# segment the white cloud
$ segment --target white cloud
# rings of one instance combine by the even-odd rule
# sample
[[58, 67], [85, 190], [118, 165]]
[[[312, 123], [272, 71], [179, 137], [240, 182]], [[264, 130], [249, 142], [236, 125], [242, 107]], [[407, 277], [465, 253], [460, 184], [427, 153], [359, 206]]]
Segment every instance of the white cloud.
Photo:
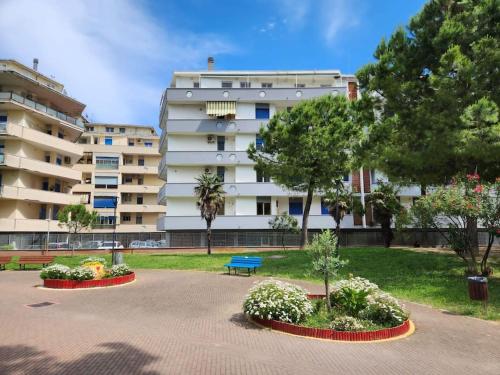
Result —
[[0, 13], [7, 15], [0, 24], [0, 58], [13, 58], [30, 66], [33, 56], [40, 59], [39, 69], [43, 74], [52, 75], [65, 86], [69, 94], [87, 105], [87, 112], [94, 121], [133, 123], [146, 123], [157, 125], [158, 108], [162, 92], [169, 83], [171, 70], [204, 68], [207, 56], [234, 52], [233, 46], [218, 35], [206, 34], [196, 34], [183, 30], [174, 30], [162, 24], [147, 11], [142, 2], [131, 0], [89, 0], [83, 1], [59, 0], [1, 0]]

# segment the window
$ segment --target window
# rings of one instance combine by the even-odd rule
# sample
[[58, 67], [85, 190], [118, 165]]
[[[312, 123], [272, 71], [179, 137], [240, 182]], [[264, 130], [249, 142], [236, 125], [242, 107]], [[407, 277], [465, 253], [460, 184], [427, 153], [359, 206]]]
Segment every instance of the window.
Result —
[[143, 201], [143, 196], [141, 195], [137, 195], [136, 200], [136, 204], [143, 204], [144, 200]]
[[114, 208], [117, 203], [117, 198], [112, 196], [103, 196], [101, 197], [97, 196], [95, 197], [94, 198], [94, 208]]
[[145, 143], [144, 141], [144, 146], [147, 147], [152, 147], [153, 145], [154, 144], [150, 141], [146, 141]]
[[295, 84], [295, 87], [298, 88], [305, 88], [306, 86], [306, 85], [302, 83], [299, 83]]
[[102, 226], [113, 226], [115, 222], [115, 216], [98, 216], [97, 223], [97, 225]]
[[124, 176], [123, 179], [123, 183], [126, 184], [130, 184], [134, 181], [133, 180], [132, 176]]
[[256, 171], [256, 182], [270, 182], [270, 176], [265, 174], [262, 170], [258, 169]]
[[3, 141], [0, 141], [0, 164], [4, 163], [4, 157], [5, 159], [4, 152], [5, 146]]
[[131, 203], [132, 199], [132, 194], [130, 193], [122, 193], [122, 202], [125, 203]]
[[144, 157], [139, 156], [138, 159], [138, 166], [144, 166], [145, 164]]
[[272, 88], [272, 83], [262, 83], [261, 86], [263, 88]]
[[6, 125], [7, 123], [8, 118], [7, 113], [3, 112], [4, 113], [0, 113], [0, 125]]
[[59, 180], [55, 180], [54, 187], [54, 191], [57, 192], [61, 192], [61, 181]]
[[270, 215], [271, 213], [271, 197], [259, 196], [255, 199], [257, 199], [257, 215]]
[[133, 140], [129, 140], [128, 142], [128, 146], [134, 146], [135, 144]]
[[240, 82], [240, 88], [251, 88], [251, 82]]
[[302, 215], [303, 213], [303, 198], [299, 197], [297, 198], [289, 198], [289, 214], [292, 215]]
[[223, 182], [224, 182], [225, 174], [225, 167], [223, 166], [218, 166], [217, 169], [217, 176], [218, 176], [220, 181]]
[[124, 165], [129, 165], [133, 164], [133, 157], [131, 156], [124, 156], [123, 162], [124, 160]]
[[42, 204], [41, 206], [40, 204], [39, 215], [39, 219], [46, 219], [47, 210], [47, 206], [46, 204]]
[[124, 222], [130, 222], [131, 220], [131, 215], [129, 214], [122, 214], [121, 221]]
[[123, 134], [126, 132], [126, 129], [122, 127], [120, 127], [119, 130], [120, 133]]
[[225, 149], [225, 136], [217, 136], [217, 150], [220, 151], [224, 151]]
[[143, 223], [143, 219], [142, 215], [136, 215], [136, 224], [141, 224]]
[[112, 127], [106, 127], [105, 130], [107, 133], [112, 133], [114, 132], [114, 128]]
[[46, 132], [46, 134], [51, 135], [52, 135], [52, 131], [51, 127], [47, 127]]
[[321, 198], [321, 214], [324, 215], [328, 215], [329, 213], [329, 208], [327, 204], [326, 203], [324, 198]]
[[88, 126], [87, 129], [87, 131], [92, 132], [94, 131], [94, 127], [92, 126]]
[[137, 184], [139, 185], [143, 185], [144, 183], [144, 181], [143, 177], [138, 177], [137, 180]]
[[100, 138], [96, 137], [94, 139], [94, 144], [99, 144], [99, 139]]
[[95, 176], [95, 188], [116, 189], [118, 184], [118, 177], [116, 176]]
[[222, 81], [222, 88], [232, 88], [233, 84], [233, 82], [231, 81]]
[[255, 118], [258, 119], [269, 119], [270, 115], [269, 108], [269, 104], [265, 103], [257, 103], [256, 105], [255, 114]]
[[42, 182], [42, 190], [47, 191], [49, 190], [49, 182], [47, 178], [43, 178], [45, 179]]
[[67, 156], [65, 156], [64, 159], [64, 163], [67, 164], [71, 164], [71, 158]]
[[264, 143], [263, 139], [260, 135], [256, 135], [256, 150], [262, 150]]
[[200, 83], [198, 82], [193, 82], [193, 87], [195, 88], [199, 88], [200, 87]]
[[51, 159], [51, 156], [49, 152], [46, 152], [45, 155], [44, 160], [45, 158], [45, 162], [50, 163]]
[[347, 174], [343, 176], [343, 180], [344, 182], [348, 182], [350, 181], [350, 177], [349, 174]]
[[56, 155], [56, 165], [62, 165], [63, 157], [60, 155]]
[[58, 132], [58, 138], [63, 139], [64, 139], [64, 134], [62, 132]]
[[61, 207], [57, 205], [53, 205], [52, 214], [52, 220], [58, 220], [58, 215], [60, 208]]
[[96, 169], [118, 169], [119, 159], [118, 157], [112, 157], [96, 156]]
[[113, 144], [113, 140], [112, 137], [105, 137], [105, 145], [111, 145]]

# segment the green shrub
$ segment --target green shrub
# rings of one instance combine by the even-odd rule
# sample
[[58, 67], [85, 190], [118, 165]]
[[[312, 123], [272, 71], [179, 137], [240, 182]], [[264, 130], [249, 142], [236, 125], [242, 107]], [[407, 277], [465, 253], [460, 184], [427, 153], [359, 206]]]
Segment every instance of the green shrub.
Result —
[[359, 312], [359, 317], [366, 319], [378, 324], [396, 326], [401, 324], [408, 319], [408, 314], [395, 298], [385, 293], [380, 292], [373, 295], [368, 296], [368, 302], [367, 307]]
[[88, 257], [84, 259], [80, 262], [80, 264], [81, 266], [87, 264], [95, 264], [99, 263], [103, 265], [104, 266], [106, 266], [107, 263], [105, 259], [101, 257]]
[[366, 324], [360, 319], [349, 316], [339, 316], [334, 319], [331, 324], [329, 328], [339, 331], [353, 331], [351, 332], [361, 331], [365, 330]]
[[313, 307], [307, 296], [307, 291], [298, 286], [284, 282], [271, 280], [267, 280], [259, 283], [251, 288], [244, 302], [243, 309], [246, 314], [264, 319], [275, 320], [291, 323], [297, 323], [302, 321], [312, 313]]
[[123, 276], [131, 273], [131, 271], [128, 265], [126, 264], [119, 264], [113, 266], [109, 269], [107, 271], [107, 275], [110, 277], [114, 277]]
[[371, 294], [378, 291], [379, 289], [377, 285], [370, 282], [366, 279], [357, 277], [339, 281], [333, 285], [330, 295], [330, 300], [332, 305], [343, 311], [348, 315], [355, 316], [368, 305], [367, 297]]
[[68, 267], [64, 265], [58, 264], [54, 264], [46, 267], [41, 270], [40, 277], [42, 279], [68, 279], [71, 269]]

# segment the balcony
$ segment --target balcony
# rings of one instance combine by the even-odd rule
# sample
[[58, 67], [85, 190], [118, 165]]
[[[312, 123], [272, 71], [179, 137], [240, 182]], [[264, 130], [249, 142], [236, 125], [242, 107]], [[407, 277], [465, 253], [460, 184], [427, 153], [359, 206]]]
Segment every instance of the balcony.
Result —
[[[420, 186], [416, 185], [412, 185], [408, 186], [401, 186], [397, 187], [398, 191], [398, 196], [417, 197], [421, 195], [421, 191]], [[371, 190], [372, 192], [377, 189], [378, 185], [378, 184], [374, 183], [372, 184], [371, 185]]]
[[167, 151], [167, 131], [163, 130], [161, 135], [159, 147], [159, 151], [162, 153]]
[[185, 166], [194, 165], [192, 166], [199, 165], [231, 166], [240, 165], [252, 165], [255, 163], [249, 159], [246, 151], [167, 151], [163, 157], [166, 165], [187, 165]]
[[158, 194], [160, 190], [160, 186], [150, 185], [143, 185], [127, 184], [123, 184], [118, 186], [118, 191], [121, 192], [129, 193], [148, 194]]
[[151, 232], [156, 232], [157, 230], [157, 225], [153, 224], [120, 224], [118, 225], [117, 226], [117, 233], [132, 233]]
[[56, 220], [30, 219], [8, 219], [0, 218], [0, 227], [3, 232], [46, 232], [50, 229], [50, 232], [67, 232], [67, 230], [58, 226], [59, 222]]
[[58, 177], [63, 179], [81, 182], [81, 172], [70, 168], [42, 161], [13, 155], [9, 154], [5, 154], [3, 165], [11, 168], [27, 170], [35, 174]]
[[119, 207], [120, 212], [130, 212], [149, 213], [147, 212], [156, 213], [165, 213], [166, 209], [165, 206], [161, 205], [149, 204], [120, 204]]
[[120, 153], [129, 154], [146, 155], [160, 156], [158, 147], [133, 146], [123, 145], [86, 144], [83, 145], [85, 152], [104, 153]]
[[6, 199], [23, 200], [33, 202], [50, 203], [59, 205], [80, 204], [80, 196], [74, 196], [68, 193], [57, 192], [12, 186], [5, 185], [0, 188], [0, 197]]
[[158, 166], [142, 166], [134, 165], [128, 164], [130, 165], [120, 165], [119, 168], [119, 172], [129, 174], [149, 174], [158, 175]]
[[258, 119], [248, 119], [224, 120], [209, 119], [195, 120], [169, 119], [167, 122], [167, 132], [170, 134], [184, 134], [182, 133], [190, 134], [195, 133], [218, 134], [233, 134], [240, 133], [255, 134], [259, 132], [260, 128], [267, 124], [268, 120]]
[[83, 156], [83, 147], [80, 145], [42, 132], [34, 129], [9, 123], [3, 130], [0, 127], [0, 132], [4, 133], [10, 136], [16, 137], [22, 140], [46, 151], [54, 151], [73, 158], [78, 159]]
[[167, 183], [165, 183], [160, 189], [157, 198], [157, 203], [160, 205], [166, 205], [167, 203]]
[[[212, 225], [212, 229], [235, 230], [253, 230], [257, 229], [264, 230], [269, 230], [269, 221], [275, 216], [243, 215], [233, 215], [229, 216], [218, 216]], [[158, 230], [206, 230], [206, 222], [198, 216], [163, 216], [158, 219]], [[323, 229], [332, 228], [334, 225], [333, 219], [328, 215], [311, 215], [309, 218], [309, 229]], [[350, 228], [354, 227], [353, 222], [352, 215], [347, 215], [342, 222], [342, 228]], [[300, 217], [297, 217], [300, 225]]]
[[329, 94], [334, 95], [346, 95], [346, 87], [311, 87], [309, 88], [168, 88], [166, 91], [166, 101], [172, 103], [199, 103], [209, 101], [228, 101], [251, 102], [274, 102], [278, 101], [295, 102], [320, 96]]
[[68, 123], [70, 125], [75, 126], [79, 128], [79, 130], [83, 130], [84, 126], [82, 120], [69, 116], [65, 114], [54, 109], [37, 102], [24, 97], [15, 93], [11, 92], [0, 92], [0, 102], [9, 103], [13, 103], [24, 107], [29, 110], [33, 110], [44, 115], [46, 115], [54, 119]]
[[[291, 196], [291, 192], [273, 183], [233, 183], [229, 182], [224, 184], [225, 196], [229, 197], [246, 196]], [[189, 197], [194, 196], [194, 191], [195, 183], [166, 183], [159, 193], [159, 201], [164, 201], [169, 197]], [[294, 192], [293, 195], [301, 195], [305, 196], [305, 193], [301, 194]]]

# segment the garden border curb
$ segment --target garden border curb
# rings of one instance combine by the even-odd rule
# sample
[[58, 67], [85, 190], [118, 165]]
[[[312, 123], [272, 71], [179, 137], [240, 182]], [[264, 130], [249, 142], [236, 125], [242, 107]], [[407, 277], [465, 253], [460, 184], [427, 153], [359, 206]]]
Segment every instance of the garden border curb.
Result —
[[55, 279], [45, 279], [43, 282], [43, 287], [49, 289], [82, 289], [103, 288], [117, 286], [130, 283], [135, 280], [135, 273], [131, 272], [130, 274], [125, 275], [111, 278], [107, 278], [98, 280], [83, 280], [81, 281], [77, 280]]
[[[308, 338], [333, 341], [367, 343], [372, 342], [379, 342], [396, 340], [407, 337], [414, 333], [415, 327], [412, 321], [408, 319], [399, 326], [373, 331], [363, 331], [357, 332], [341, 331], [325, 328], [318, 328], [306, 327], [280, 321], [263, 319], [250, 316], [250, 320], [260, 326], [264, 327], [287, 334]], [[308, 294], [308, 299], [316, 299], [323, 298], [326, 296], [319, 294]]]

